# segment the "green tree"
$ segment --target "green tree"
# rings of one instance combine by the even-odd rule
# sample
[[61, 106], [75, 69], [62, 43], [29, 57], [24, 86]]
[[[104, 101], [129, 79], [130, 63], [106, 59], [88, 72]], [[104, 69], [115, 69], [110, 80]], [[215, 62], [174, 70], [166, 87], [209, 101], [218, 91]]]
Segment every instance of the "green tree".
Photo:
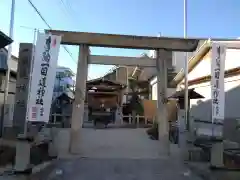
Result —
[[[144, 95], [149, 94], [149, 89], [148, 82], [146, 81], [141, 81], [140, 78], [141, 75], [144, 70], [142, 67], [135, 67], [134, 71], [133, 72], [129, 78], [128, 76], [128, 83], [129, 89], [132, 91], [128, 94], [131, 95], [130, 103], [130, 107], [132, 111], [132, 113], [133, 123], [136, 124], [136, 116], [137, 114], [142, 115], [144, 110], [143, 109], [142, 100], [140, 99], [140, 95]], [[143, 57], [147, 57], [149, 56], [145, 53], [141, 56]]]

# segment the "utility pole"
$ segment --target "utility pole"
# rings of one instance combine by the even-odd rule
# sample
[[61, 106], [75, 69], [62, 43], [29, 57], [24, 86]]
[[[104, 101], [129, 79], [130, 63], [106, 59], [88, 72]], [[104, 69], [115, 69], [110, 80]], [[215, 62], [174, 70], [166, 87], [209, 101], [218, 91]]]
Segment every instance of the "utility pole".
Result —
[[[188, 95], [188, 54], [189, 53], [185, 52], [185, 67], [184, 65], [185, 73], [185, 82], [184, 80], [185, 84], [185, 100], [184, 98], [185, 102], [184, 104], [185, 106], [185, 117], [186, 129], [189, 130], [189, 118], [187, 117], [189, 117], [188, 113], [189, 115], [189, 110], [188, 106], [189, 108], [188, 102], [189, 104]], [[184, 38], [187, 38], [187, 0], [184, 0]]]
[[[7, 60], [6, 65], [7, 63], [7, 68], [5, 76], [4, 89], [4, 97], [2, 109], [0, 124], [0, 137], [2, 137], [3, 133], [4, 120], [6, 107], [8, 96], [9, 86], [9, 82], [11, 67], [9, 66], [11, 59], [12, 49], [12, 45], [11, 43], [8, 47], [8, 53]], [[12, 0], [11, 8], [10, 25], [9, 32], [9, 36], [12, 40], [13, 38], [14, 20], [15, 8], [15, 0]]]

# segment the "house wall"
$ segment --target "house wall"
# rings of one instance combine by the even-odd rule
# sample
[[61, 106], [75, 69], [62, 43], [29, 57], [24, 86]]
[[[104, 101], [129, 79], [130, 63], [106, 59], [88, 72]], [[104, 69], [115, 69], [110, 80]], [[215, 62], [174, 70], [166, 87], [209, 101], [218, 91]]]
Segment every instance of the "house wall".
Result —
[[[190, 112], [190, 116], [191, 116], [195, 119], [206, 120], [210, 121], [211, 119], [211, 89], [210, 82], [205, 82], [207, 83], [203, 83], [191, 86], [188, 88], [194, 88], [195, 91], [200, 94], [204, 96], [205, 98], [198, 100], [191, 100], [190, 103], [190, 108], [191, 106]], [[228, 118], [240, 118], [240, 75], [238, 75], [233, 77], [225, 78], [225, 117]]]
[[116, 80], [118, 83], [125, 84], [126, 85], [128, 80], [127, 79], [127, 67], [118, 67], [120, 68], [116, 69], [116, 72], [115, 77], [116, 75]]
[[[166, 64], [167, 68], [173, 68], [174, 66], [174, 69], [176, 65], [174, 59], [175, 61], [176, 53], [177, 52], [173, 52], [170, 54], [171, 53], [167, 54], [170, 56], [164, 58], [168, 59], [167, 60]], [[156, 50], [151, 50], [148, 52], [148, 56], [152, 58], [156, 58], [155, 51]], [[177, 58], [179, 56], [178, 54]], [[182, 56], [181, 54], [180, 56]]]
[[152, 100], [157, 100], [157, 84], [155, 84], [157, 83], [153, 84], [151, 88], [152, 92], [151, 97]]
[[[199, 64], [195, 67], [193, 71], [189, 73], [189, 80], [191, 80], [204, 76], [210, 75], [211, 73], [211, 52], [209, 52]], [[239, 59], [240, 55], [240, 51], [236, 49], [227, 49], [226, 55], [225, 66], [225, 70], [228, 70], [233, 68], [240, 67], [240, 63]]]
[[[4, 127], [11, 127], [12, 125], [13, 119], [14, 105], [15, 99], [16, 83], [16, 79], [12, 77], [10, 77], [9, 86], [9, 92], [6, 104], [5, 114], [4, 121]], [[0, 74], [0, 107], [1, 108], [4, 102], [4, 91], [5, 75]], [[0, 110], [0, 115], [1, 117], [2, 113]]]
[[[7, 61], [6, 63], [7, 59], [7, 53], [6, 49], [0, 49], [0, 69], [5, 69], [6, 71], [7, 67]], [[14, 56], [12, 56], [10, 61], [9, 62], [9, 67], [10, 67], [12, 71], [17, 72], [17, 63], [18, 65], [17, 58]]]
[[104, 80], [105, 79], [118, 82], [118, 83], [125, 84], [126, 86], [127, 82], [127, 67], [119, 67], [112, 72], [104, 76]]
[[[191, 109], [190, 110], [190, 116], [196, 119], [205, 120], [211, 121], [211, 89], [210, 82], [205, 82], [207, 83], [202, 83], [190, 86], [189, 85], [189, 89], [194, 88], [196, 92], [204, 96], [205, 98], [198, 100], [191, 100], [190, 105]], [[240, 109], [239, 111], [240, 103], [240, 74], [233, 77], [225, 78], [225, 118], [240, 118]], [[210, 75], [211, 71], [211, 51], [204, 58], [189, 74], [189, 80], [193, 80], [205, 76]], [[228, 49], [226, 54], [225, 65], [225, 71], [233, 68], [240, 67], [240, 61], [238, 60], [240, 57], [240, 50]]]
[[[5, 73], [3, 73], [7, 68], [7, 50], [3, 48], [4, 49], [0, 49], [0, 70], [2, 70], [2, 73], [0, 75], [0, 105], [4, 104], [3, 103], [4, 98], [4, 94], [5, 80]], [[14, 93], [15, 93], [16, 83], [16, 78], [10, 77], [9, 84], [9, 90], [7, 90], [11, 93], [8, 95], [7, 104], [14, 104], [14, 102], [15, 94], [11, 94]], [[9, 66], [13, 72], [17, 72], [17, 63], [18, 65], [17, 58], [14, 56], [12, 56], [10, 61], [9, 62]]]
[[[16, 79], [12, 77], [11, 77], [9, 81], [9, 88], [8, 90], [9, 94], [8, 95], [7, 104], [14, 104], [14, 102], [15, 94], [12, 93], [15, 93], [16, 89]], [[0, 88], [0, 104], [3, 104], [4, 95], [5, 81], [5, 76], [1, 76], [2, 80], [0, 81], [2, 82]]]
[[[172, 55], [172, 65], [174, 68], [175, 69], [174, 72], [178, 73], [183, 67], [184, 69], [184, 64], [186, 57], [186, 53], [184, 52], [173, 52]], [[151, 80], [150, 84], [152, 89], [152, 93], [151, 94], [152, 100], [157, 100], [157, 77], [155, 77]], [[174, 88], [168, 88], [167, 91], [167, 95], [168, 97], [172, 95], [177, 90]], [[187, 58], [189, 59], [193, 56], [195, 55], [196, 51], [194, 52], [188, 52], [187, 54]], [[198, 45], [198, 47], [197, 49], [201, 47], [205, 41], [206, 40], [201, 40]], [[150, 57], [154, 57], [153, 55], [154, 51], [150, 51], [149, 54]], [[172, 78], [170, 74], [168, 74], [168, 80], [170, 81], [173, 77]], [[193, 74], [192, 76], [194, 76]], [[189, 78], [190, 80], [190, 77]]]
[[[157, 77], [155, 77], [155, 79], [154, 77], [150, 83], [151, 87], [151, 99], [153, 100], [157, 100], [158, 95], [157, 90], [157, 86], [158, 88], [157, 83]], [[169, 97], [175, 93], [176, 92], [176, 88], [167, 88], [167, 97]]]
[[[10, 75], [9, 83], [9, 87], [8, 92], [9, 92], [6, 104], [7, 104], [6, 106], [4, 120], [4, 126], [7, 127], [11, 127], [12, 125], [13, 115], [15, 99], [16, 83], [16, 78], [11, 76]], [[7, 51], [4, 47], [3, 49], [0, 49], [0, 71], [1, 69], [0, 78], [0, 108], [2, 107], [4, 100], [5, 79], [5, 72], [7, 69]], [[17, 72], [18, 60], [15, 56], [12, 56], [9, 62], [9, 66], [12, 72], [15, 73]], [[0, 115], [1, 117], [2, 113], [0, 110]]]
[[[176, 52], [176, 51], [172, 53], [172, 61], [168, 61], [167, 64], [168, 62], [167, 66], [170, 67], [174, 67], [175, 71], [175, 72], [179, 72], [183, 67], [184, 69], [185, 58], [186, 60], [186, 54], [188, 59], [189, 59], [193, 56], [195, 55], [196, 51], [192, 52], [188, 52], [187, 54], [184, 52]], [[205, 41], [206, 40], [200, 40], [198, 45], [197, 49], [201, 47]], [[154, 57], [154, 51], [153, 50], [149, 51], [149, 57]]]

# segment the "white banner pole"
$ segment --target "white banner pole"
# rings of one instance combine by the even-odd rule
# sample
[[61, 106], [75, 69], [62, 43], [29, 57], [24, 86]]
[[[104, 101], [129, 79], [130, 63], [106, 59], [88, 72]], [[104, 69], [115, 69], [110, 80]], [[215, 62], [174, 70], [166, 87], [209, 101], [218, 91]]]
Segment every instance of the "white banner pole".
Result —
[[[225, 103], [225, 99], [224, 80], [225, 66], [226, 50], [226, 46], [222, 45], [219, 43], [212, 43], [212, 51], [211, 70], [211, 87], [212, 107], [212, 125], [213, 127], [215, 122], [220, 120], [224, 120]], [[214, 128], [212, 132], [213, 134], [211, 135], [214, 135]]]

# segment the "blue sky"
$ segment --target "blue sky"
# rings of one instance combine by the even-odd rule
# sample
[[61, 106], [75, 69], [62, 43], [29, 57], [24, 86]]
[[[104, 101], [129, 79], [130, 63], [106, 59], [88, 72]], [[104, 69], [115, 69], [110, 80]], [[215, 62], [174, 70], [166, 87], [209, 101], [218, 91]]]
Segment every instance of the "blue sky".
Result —
[[[48, 23], [55, 29], [91, 32], [111, 33], [156, 36], [160, 31], [163, 36], [174, 36], [183, 37], [183, 0], [63, 0], [65, 7], [60, 0], [31, 0], [42, 14]], [[240, 16], [240, 0], [188, 0], [188, 36], [193, 37], [208, 37], [235, 38], [240, 37], [240, 26], [237, 24]], [[14, 29], [14, 38], [13, 53], [17, 55], [19, 42], [33, 42], [33, 28], [37, 28], [41, 30], [48, 28], [42, 21], [34, 10], [30, 5], [27, 0], [16, 0], [15, 24]], [[9, 25], [11, 4], [11, 0], [0, 0], [0, 14], [1, 18], [0, 25], [0, 29], [8, 35]], [[139, 56], [142, 51], [118, 49], [100, 48], [92, 48], [92, 54], [107, 55]], [[59, 65], [70, 67], [76, 73], [76, 64], [68, 54], [61, 47], [59, 58]], [[101, 66], [91, 65], [89, 71], [89, 77], [93, 78], [101, 75], [105, 72], [109, 70], [110, 66]], [[70, 50], [76, 62], [78, 56], [78, 52], [76, 47], [69, 47]]]

